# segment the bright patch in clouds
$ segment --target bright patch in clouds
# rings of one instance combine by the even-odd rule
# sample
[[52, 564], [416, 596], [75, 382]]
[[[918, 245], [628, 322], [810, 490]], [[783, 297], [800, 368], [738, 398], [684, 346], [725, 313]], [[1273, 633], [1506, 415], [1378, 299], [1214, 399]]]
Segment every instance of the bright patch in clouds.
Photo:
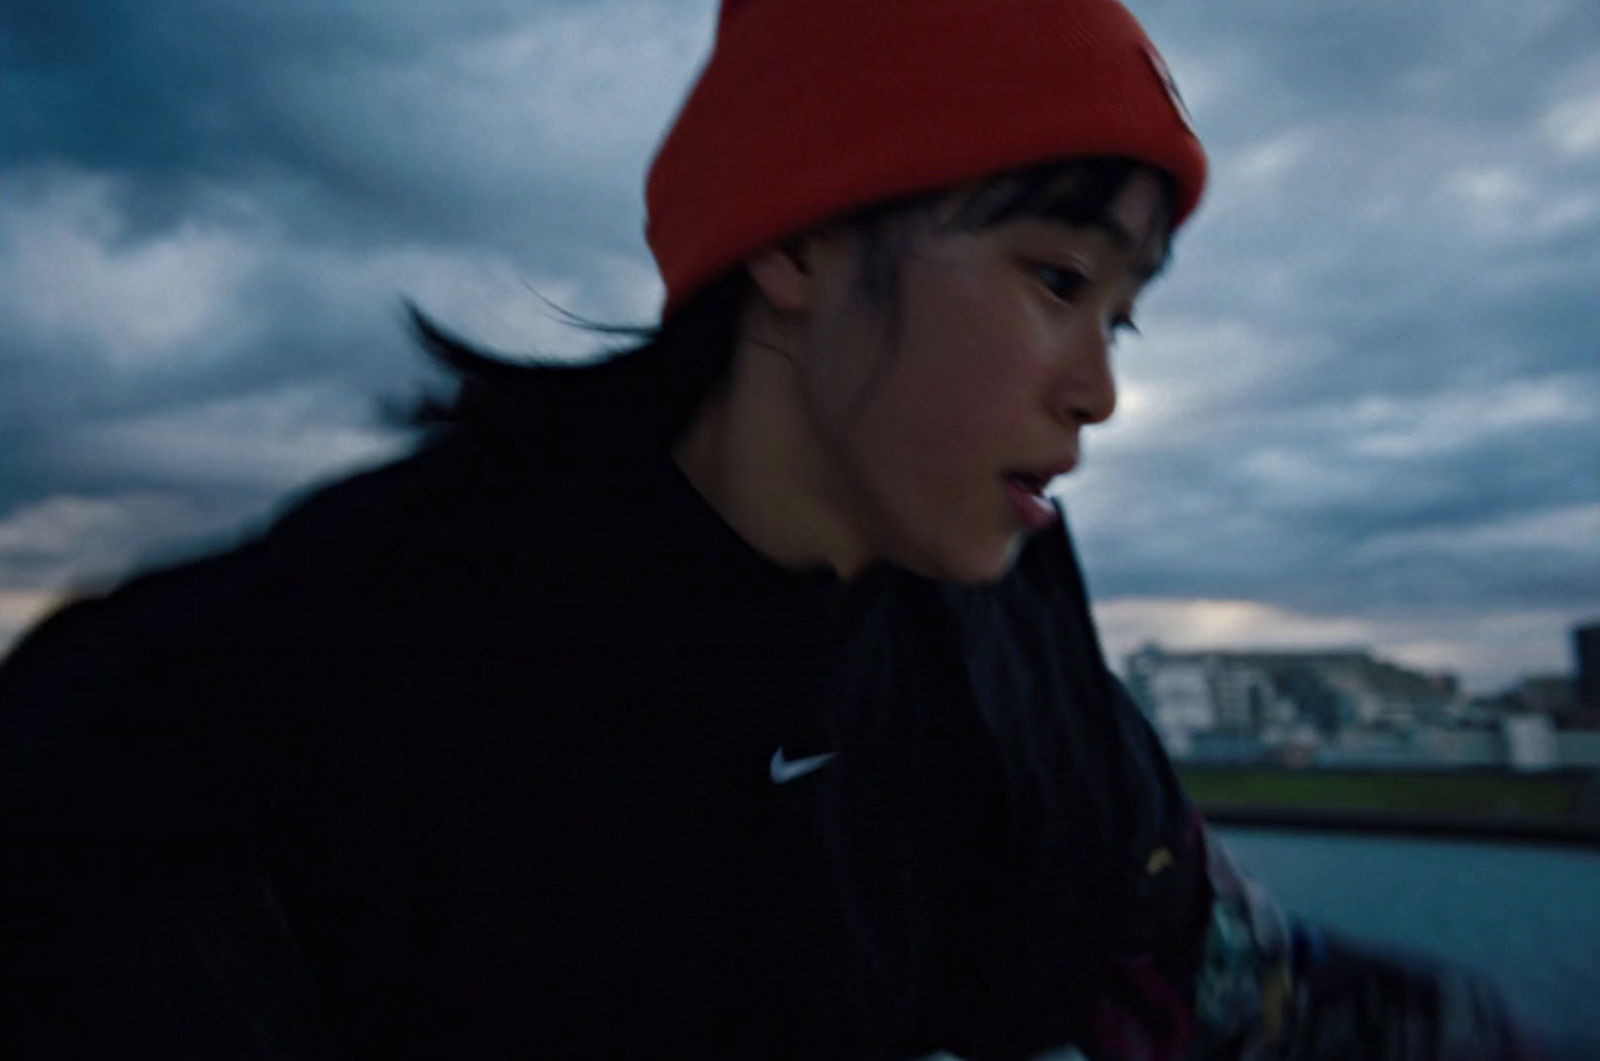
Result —
[[12, 645], [29, 629], [61, 605], [67, 598], [63, 591], [17, 591], [0, 589], [0, 660]]
[[1316, 144], [1311, 134], [1304, 130], [1295, 130], [1274, 137], [1245, 151], [1230, 165], [1229, 176], [1240, 183], [1260, 186], [1273, 184], [1284, 179], [1315, 153]]
[[1600, 90], [1568, 99], [1551, 109], [1543, 121], [1543, 130], [1554, 147], [1563, 155], [1574, 158], [1591, 156], [1600, 151]]
[[1493, 207], [1514, 205], [1526, 199], [1528, 192], [1526, 185], [1510, 170], [1503, 168], [1477, 168], [1458, 171], [1447, 179], [1449, 189], [1473, 203], [1485, 207]]
[[130, 469], [154, 464], [195, 483], [291, 489], [318, 473], [331, 473], [375, 462], [396, 452], [396, 439], [392, 432], [329, 421], [324, 412], [332, 397], [319, 390], [298, 388], [222, 399], [154, 415], [109, 422], [80, 436], [86, 457], [104, 464], [126, 463]]
[[0, 203], [6, 222], [0, 230], [0, 257], [7, 263], [0, 304], [7, 331], [58, 351], [87, 345], [98, 360], [113, 370], [127, 371], [175, 361], [192, 346], [202, 345], [212, 352], [224, 351], [249, 339], [251, 316], [243, 295], [243, 285], [259, 261], [251, 242], [229, 231], [200, 222], [187, 223], [152, 239], [132, 239], [112, 201], [112, 180], [64, 170], [53, 179], [24, 181], [24, 191], [9, 188]]
[[1406, 401], [1377, 396], [1364, 398], [1349, 410], [1351, 453], [1383, 458], [1405, 458], [1457, 450], [1467, 444], [1494, 440], [1494, 436], [1550, 426], [1593, 425], [1600, 430], [1600, 406], [1595, 403], [1600, 381], [1579, 373], [1545, 379], [1512, 381], [1500, 387], [1438, 393], [1419, 400]]
[[0, 523], [0, 570], [7, 574], [4, 592], [11, 595], [13, 611], [43, 606], [61, 592], [119, 578], [128, 564], [148, 554], [171, 546], [177, 536], [187, 537], [217, 533], [232, 525], [232, 519], [203, 511], [186, 499], [149, 491], [109, 496], [60, 495], [16, 509]]

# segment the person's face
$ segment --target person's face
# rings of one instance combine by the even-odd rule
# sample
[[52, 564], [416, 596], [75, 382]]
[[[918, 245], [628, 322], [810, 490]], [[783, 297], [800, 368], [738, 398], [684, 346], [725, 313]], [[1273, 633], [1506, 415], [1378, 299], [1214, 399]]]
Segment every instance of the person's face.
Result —
[[831, 483], [832, 516], [858, 539], [864, 560], [885, 558], [933, 577], [968, 583], [990, 582], [1006, 574], [1026, 537], [1053, 522], [1054, 512], [1042, 495], [1048, 481], [1069, 471], [1079, 458], [1082, 429], [1111, 417], [1117, 399], [1110, 357], [1116, 330], [1129, 324], [1136, 299], [1165, 249], [1164, 207], [1157, 179], [1140, 170], [1110, 205], [1105, 226], [1079, 227], [1027, 216], [993, 227], [967, 231], [942, 223], [939, 211], [907, 219], [898, 295], [876, 299], [860, 291], [861, 240], [844, 236], [821, 242], [808, 263], [816, 295], [808, 321], [808, 352], [798, 376], [805, 410], [821, 443], [822, 479]]

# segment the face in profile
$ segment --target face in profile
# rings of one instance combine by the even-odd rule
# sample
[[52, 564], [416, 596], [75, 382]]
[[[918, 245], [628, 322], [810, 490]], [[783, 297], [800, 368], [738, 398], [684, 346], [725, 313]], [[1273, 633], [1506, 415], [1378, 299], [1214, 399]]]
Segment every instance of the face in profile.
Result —
[[866, 559], [885, 558], [929, 576], [965, 583], [987, 583], [1006, 574], [1026, 537], [1053, 523], [1055, 510], [1043, 494], [1050, 481], [1070, 471], [1079, 459], [1083, 429], [1111, 417], [1117, 401], [1111, 354], [1118, 329], [1130, 326], [1138, 295], [1165, 255], [1167, 212], [1159, 180], [1149, 171], [1136, 170], [1095, 223], [1079, 224], [1026, 215], [980, 229], [948, 224], [957, 202], [902, 218], [897, 292], [881, 299], [862, 295], [863, 243], [846, 231], [820, 241], [809, 262], [814, 293], [805, 322], [805, 357], [796, 363], [800, 401], [817, 439], [817, 480], [832, 484], [824, 499], [836, 523], [849, 527]]

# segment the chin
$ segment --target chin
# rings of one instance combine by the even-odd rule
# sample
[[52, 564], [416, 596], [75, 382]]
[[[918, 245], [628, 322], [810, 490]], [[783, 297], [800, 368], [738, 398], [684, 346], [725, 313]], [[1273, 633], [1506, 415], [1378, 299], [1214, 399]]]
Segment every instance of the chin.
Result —
[[999, 582], [1012, 570], [1020, 554], [1024, 539], [1019, 534], [999, 542], [979, 543], [967, 543], [965, 548], [948, 549], [934, 557], [935, 563], [913, 567], [920, 574], [943, 581], [966, 586], [980, 587]]

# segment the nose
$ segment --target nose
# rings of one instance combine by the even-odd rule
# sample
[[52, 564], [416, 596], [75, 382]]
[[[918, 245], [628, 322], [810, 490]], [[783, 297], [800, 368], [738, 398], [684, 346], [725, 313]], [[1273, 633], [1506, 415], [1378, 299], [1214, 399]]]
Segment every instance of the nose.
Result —
[[1117, 390], [1111, 362], [1112, 334], [1108, 325], [1088, 324], [1072, 337], [1069, 348], [1063, 354], [1054, 405], [1059, 419], [1071, 426], [1079, 427], [1104, 422], [1114, 414], [1117, 401]]

